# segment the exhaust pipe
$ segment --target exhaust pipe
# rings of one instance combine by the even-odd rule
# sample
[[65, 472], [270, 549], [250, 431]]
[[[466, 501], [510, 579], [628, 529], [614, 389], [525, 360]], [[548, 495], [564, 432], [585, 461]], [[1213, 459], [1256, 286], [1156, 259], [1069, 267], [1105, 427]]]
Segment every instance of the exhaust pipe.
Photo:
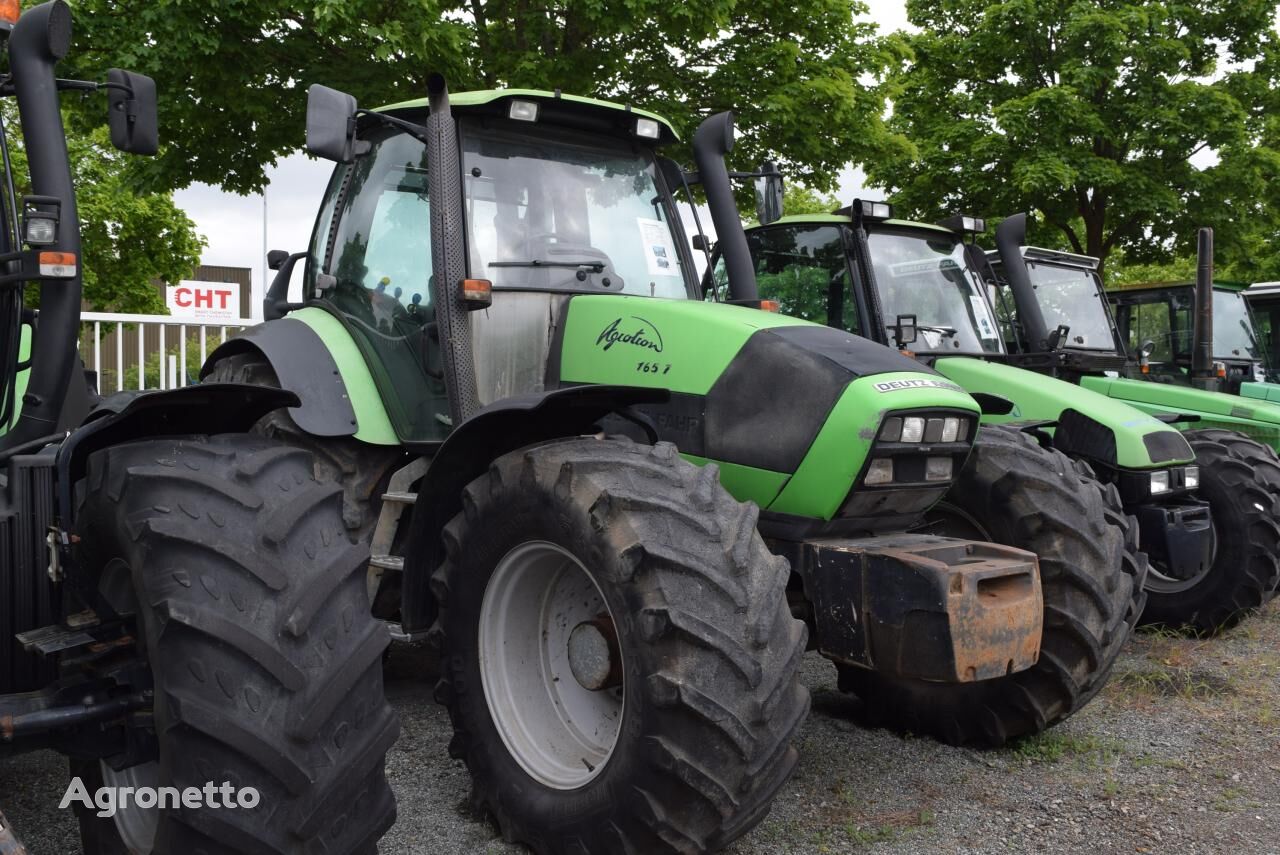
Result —
[[1206, 227], [1200, 229], [1198, 235], [1196, 284], [1195, 286], [1191, 377], [1200, 385], [1217, 383], [1213, 355], [1213, 285], [1214, 271], [1213, 254], [1214, 248], [1213, 229]]
[[730, 292], [730, 302], [758, 306], [759, 296], [754, 267], [734, 196], [731, 182], [724, 159], [734, 146], [734, 121], [732, 112], [727, 111], [710, 116], [699, 125], [693, 137], [693, 154], [717, 235], [717, 243], [725, 263]]
[[72, 14], [65, 1], [57, 0], [26, 10], [9, 35], [10, 70], [21, 119], [33, 194], [57, 198], [60, 203], [57, 243], [42, 249], [76, 254], [77, 276], [40, 287], [41, 303], [38, 333], [35, 337], [29, 381], [15, 428], [2, 438], [4, 448], [13, 448], [57, 433], [78, 356], [73, 345], [79, 334], [82, 259], [79, 222], [56, 83], [55, 65], [67, 54], [71, 37]]
[[431, 240], [434, 281], [432, 295], [442, 340], [449, 344], [442, 349], [443, 369], [446, 373], [452, 424], [456, 427], [480, 408], [472, 347], [471, 326], [461, 284], [466, 275], [464, 206], [462, 197], [460, 153], [455, 121], [451, 112], [447, 84], [442, 74], [432, 73], [427, 82], [429, 113], [426, 123]]
[[1005, 280], [1013, 295], [1022, 331], [1031, 352], [1045, 352], [1049, 350], [1049, 331], [1020, 251], [1025, 246], [1027, 213], [1017, 213], [1005, 219], [996, 229], [995, 238]]

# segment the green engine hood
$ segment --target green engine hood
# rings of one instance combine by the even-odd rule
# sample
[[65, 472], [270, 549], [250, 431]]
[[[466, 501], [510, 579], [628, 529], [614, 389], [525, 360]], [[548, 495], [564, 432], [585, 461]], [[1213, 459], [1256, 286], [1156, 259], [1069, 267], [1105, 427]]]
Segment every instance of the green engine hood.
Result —
[[1265, 382], [1246, 382], [1241, 384], [1240, 391], [1241, 397], [1280, 403], [1280, 384]]
[[[580, 295], [568, 300], [549, 370], [548, 382], [566, 384], [593, 383], [670, 389], [670, 402], [639, 408], [665, 440], [673, 441], [688, 460], [719, 463], [722, 483], [740, 500], [752, 500], [767, 510], [798, 517], [827, 520], [838, 514], [866, 467], [882, 421], [893, 413], [959, 414], [974, 423], [981, 412], [975, 401], [956, 384], [893, 350], [839, 330], [782, 315], [722, 304], [611, 295]], [[945, 492], [947, 482], [901, 492], [883, 506], [884, 516], [922, 512]]]
[[1108, 451], [1114, 448], [1114, 459], [1107, 460], [1107, 453], [1086, 455], [1123, 468], [1139, 470], [1193, 462], [1193, 452], [1177, 430], [1134, 406], [1067, 382], [1023, 369], [973, 358], [952, 357], [937, 359], [935, 369], [971, 393], [984, 393], [1006, 398], [1015, 404], [1014, 412], [1001, 416], [983, 416], [984, 423], [1002, 423], [1027, 420], [1064, 420], [1064, 411], [1074, 411], [1067, 419], [1090, 419], [1104, 438], [1100, 445]]
[[1216, 427], [1239, 431], [1280, 450], [1280, 404], [1253, 398], [1206, 391], [1192, 387], [1126, 378], [1084, 377], [1081, 385], [1107, 396], [1125, 401], [1148, 413], [1186, 413], [1200, 416], [1199, 421], [1178, 423], [1179, 427], [1185, 429]]

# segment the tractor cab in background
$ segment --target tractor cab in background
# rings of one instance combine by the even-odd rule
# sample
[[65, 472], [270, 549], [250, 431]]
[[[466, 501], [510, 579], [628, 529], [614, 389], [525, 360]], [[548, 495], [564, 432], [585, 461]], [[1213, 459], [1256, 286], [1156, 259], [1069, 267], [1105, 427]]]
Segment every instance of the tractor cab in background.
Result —
[[[1140, 370], [1153, 380], [1189, 384], [1192, 364], [1194, 335], [1195, 282], [1133, 285], [1107, 292], [1119, 333], [1129, 352], [1140, 356]], [[1221, 372], [1222, 392], [1265, 398], [1265, 394], [1249, 395], [1257, 384], [1266, 383], [1271, 372], [1269, 355], [1256, 330], [1253, 315], [1245, 298], [1245, 286], [1216, 282], [1212, 286], [1213, 338], [1213, 357], [1215, 368]]]

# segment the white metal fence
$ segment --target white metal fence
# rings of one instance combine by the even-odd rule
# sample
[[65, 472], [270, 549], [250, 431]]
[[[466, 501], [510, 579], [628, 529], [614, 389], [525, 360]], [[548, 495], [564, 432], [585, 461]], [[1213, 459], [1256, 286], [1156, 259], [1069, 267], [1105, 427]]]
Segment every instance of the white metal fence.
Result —
[[85, 366], [97, 375], [99, 392], [104, 395], [127, 389], [170, 389], [185, 386], [197, 380], [200, 367], [214, 348], [256, 322], [245, 317], [228, 321], [203, 321], [166, 316], [91, 312], [82, 312], [79, 348]]

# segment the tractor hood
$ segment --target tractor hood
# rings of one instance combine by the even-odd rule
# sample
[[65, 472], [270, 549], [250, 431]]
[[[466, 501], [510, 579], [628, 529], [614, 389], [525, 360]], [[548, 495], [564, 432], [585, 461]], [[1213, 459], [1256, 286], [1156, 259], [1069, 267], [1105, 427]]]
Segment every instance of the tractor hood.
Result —
[[[722, 483], [738, 497], [779, 513], [828, 520], [840, 514], [853, 488], [863, 476], [885, 420], [896, 414], [959, 418], [965, 430], [959, 443], [921, 443], [907, 450], [898, 442], [887, 453], [917, 452], [921, 466], [926, 454], [954, 456], [957, 473], [974, 435], [980, 410], [975, 401], [952, 381], [889, 348], [845, 332], [782, 315], [731, 305], [610, 295], [574, 295], [562, 310], [548, 371], [548, 383], [564, 385], [593, 383], [659, 387], [672, 392], [668, 403], [640, 408], [663, 439], [675, 442], [686, 458], [719, 463]], [[946, 491], [951, 479], [940, 484], [890, 484], [880, 508], [885, 517], [921, 514]], [[913, 472], [914, 462], [903, 462], [896, 472]]]
[[1280, 404], [1264, 400], [1207, 391], [1185, 386], [1131, 379], [1100, 376], [1085, 376], [1081, 381], [1083, 386], [1110, 397], [1125, 401], [1149, 413], [1186, 413], [1200, 416], [1200, 421], [1182, 423], [1191, 428], [1218, 427], [1239, 431], [1274, 447], [1280, 447]]
[[948, 357], [935, 361], [935, 369], [971, 393], [984, 393], [1004, 397], [1016, 405], [1008, 415], [984, 417], [983, 422], [1046, 421], [1059, 422], [1058, 434], [1064, 429], [1074, 436], [1060, 435], [1055, 439], [1072, 443], [1071, 453], [1115, 467], [1140, 470], [1194, 462], [1194, 453], [1179, 431], [1129, 404], [1067, 382], [1019, 368], [972, 358]]
[[1265, 382], [1245, 382], [1240, 385], [1240, 395], [1245, 398], [1273, 402], [1280, 404], [1280, 384]]

